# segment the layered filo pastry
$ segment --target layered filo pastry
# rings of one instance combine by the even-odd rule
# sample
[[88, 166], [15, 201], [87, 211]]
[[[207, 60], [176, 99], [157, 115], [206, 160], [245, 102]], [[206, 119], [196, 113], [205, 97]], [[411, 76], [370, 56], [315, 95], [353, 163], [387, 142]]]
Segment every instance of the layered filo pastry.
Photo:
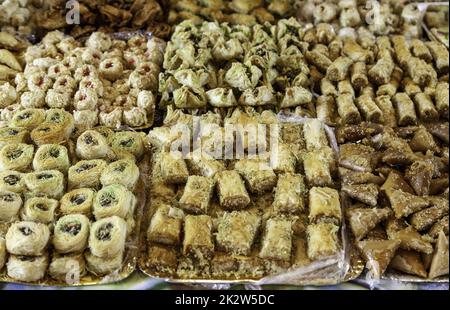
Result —
[[114, 184], [121, 184], [130, 190], [134, 190], [136, 186], [139, 179], [140, 174], [139, 169], [135, 163], [131, 160], [124, 159], [122, 160], [118, 160], [109, 164], [106, 168], [102, 173], [100, 179], [102, 185], [106, 186]]
[[60, 201], [60, 205], [59, 210], [63, 215], [76, 214], [81, 214], [89, 216], [92, 212], [93, 205], [95, 194], [95, 190], [88, 188], [81, 188], [75, 189], [70, 191], [63, 195]]
[[28, 172], [31, 168], [31, 164], [33, 159], [34, 153], [34, 146], [32, 145], [21, 143], [12, 143], [4, 146], [0, 151], [0, 171], [10, 170], [14, 170], [22, 172]]
[[[339, 192], [330, 186], [335, 186], [336, 159], [321, 121], [303, 119], [302, 124], [282, 124], [282, 130], [272, 133], [279, 142], [272, 151], [277, 151], [273, 157], [246, 157], [227, 160], [215, 159], [211, 156], [201, 157], [201, 149], [191, 152], [186, 160], [176, 154], [161, 150], [154, 154], [152, 166], [150, 198], [152, 202], [147, 230], [147, 256], [144, 262], [144, 270], [181, 279], [259, 279], [265, 275], [279, 274], [300, 267], [313, 267], [315, 262], [330, 259], [339, 259], [344, 253], [341, 232], [342, 219]], [[280, 124], [273, 112], [235, 111], [223, 122], [230, 124], [260, 123], [269, 124]]]
[[52, 170], [57, 170], [65, 174], [66, 174], [70, 166], [70, 161], [67, 148], [65, 146], [56, 144], [46, 144], [39, 147], [36, 152], [34, 156], [33, 163], [33, 168], [35, 171]]
[[101, 184], [100, 181], [100, 177], [102, 173], [107, 166], [106, 160], [98, 159], [93, 160], [82, 160], [78, 162], [74, 165], [69, 168], [68, 175], [68, 189], [81, 188], [99, 188]]
[[117, 216], [122, 218], [126, 218], [133, 215], [136, 203], [136, 199], [133, 193], [124, 186], [120, 184], [111, 184], [113, 185], [104, 186], [101, 190], [96, 193], [93, 204], [93, 212], [97, 220], [113, 216]]
[[137, 132], [121, 131], [123, 132], [115, 132], [111, 139], [111, 146], [112, 150], [116, 153], [116, 156], [120, 157], [122, 152], [123, 153], [129, 154], [133, 155], [136, 160], [140, 160], [144, 154], [145, 149], [144, 140], [145, 136], [141, 133]]
[[41, 171], [28, 173], [25, 177], [25, 183], [28, 189], [30, 195], [40, 196], [44, 195], [48, 197], [57, 199], [61, 198], [64, 193], [65, 189], [65, 177], [60, 171], [56, 170], [45, 170]]
[[104, 275], [120, 269], [123, 261], [127, 231], [127, 224], [122, 218], [115, 216], [102, 219], [95, 222], [91, 227], [88, 244], [89, 244], [90, 251], [85, 254], [85, 257], [88, 270], [97, 275]]

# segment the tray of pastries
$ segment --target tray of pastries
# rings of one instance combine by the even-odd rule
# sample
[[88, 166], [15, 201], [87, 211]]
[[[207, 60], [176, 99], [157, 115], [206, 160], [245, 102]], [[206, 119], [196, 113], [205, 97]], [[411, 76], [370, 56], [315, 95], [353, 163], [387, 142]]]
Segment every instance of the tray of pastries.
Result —
[[[252, 282], [306, 284], [327, 284], [342, 281], [353, 271], [354, 278], [363, 268], [350, 268], [342, 219], [341, 200], [336, 179], [336, 159], [323, 125], [318, 119], [307, 119], [296, 116], [298, 123], [280, 121], [275, 113], [236, 109], [231, 115], [222, 121], [212, 113], [195, 116], [188, 114], [179, 115], [177, 123], [165, 122], [165, 126], [152, 129], [147, 137], [154, 149], [151, 168], [149, 199], [143, 219], [142, 230], [140, 268], [148, 275], [174, 282], [192, 283], [217, 282]], [[255, 158], [239, 157], [237, 150], [225, 151], [229, 146], [233, 147], [233, 138], [227, 138], [226, 126], [244, 126], [259, 125], [272, 125], [270, 131], [253, 135], [238, 129], [234, 135], [241, 137], [243, 154], [248, 155], [252, 148], [259, 145], [269, 146], [275, 155], [261, 154]], [[176, 133], [182, 125], [191, 130], [187, 138], [199, 142], [202, 147], [191, 148], [176, 151], [172, 147], [179, 137]], [[219, 153], [212, 153], [215, 146], [219, 149]], [[216, 157], [222, 150], [225, 157]]]
[[[0, 281], [62, 286], [87, 285], [117, 281], [125, 278], [135, 270], [141, 216], [146, 197], [140, 167], [144, 160], [144, 138], [139, 133], [122, 131], [114, 132], [104, 126], [88, 130], [75, 139], [53, 140], [35, 139], [32, 127], [9, 127], [1, 128], [0, 163]], [[59, 112], [73, 123], [73, 116], [63, 110]], [[51, 128], [52, 124], [42, 120], [34, 126], [42, 123]], [[46, 116], [51, 117], [57, 114], [49, 109]]]

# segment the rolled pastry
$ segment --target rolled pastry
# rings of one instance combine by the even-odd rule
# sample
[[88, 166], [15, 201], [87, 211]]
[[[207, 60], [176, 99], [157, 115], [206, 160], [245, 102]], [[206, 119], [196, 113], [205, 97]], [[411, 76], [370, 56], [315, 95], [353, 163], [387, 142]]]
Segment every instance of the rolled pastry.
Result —
[[357, 98], [356, 103], [357, 106], [366, 121], [370, 122], [381, 123], [383, 122], [383, 113], [381, 110], [370, 95], [362, 95]]
[[107, 163], [103, 160], [83, 160], [79, 162], [73, 166], [69, 168], [68, 177], [68, 183], [69, 189], [76, 188], [81, 188], [85, 187], [92, 188], [98, 188], [100, 185], [100, 178], [101, 174], [107, 166]]
[[368, 80], [367, 75], [366, 64], [362, 62], [356, 62], [352, 65], [351, 70], [351, 72], [350, 79], [353, 86], [357, 89], [361, 89], [366, 86], [368, 85]]
[[45, 144], [58, 144], [63, 142], [67, 139], [65, 135], [65, 128], [61, 126], [63, 125], [51, 123], [43, 123], [32, 130], [31, 134], [31, 138], [35, 144], [39, 146]]
[[141, 134], [136, 132], [116, 132], [112, 138], [111, 145], [114, 151], [119, 150], [127, 152], [135, 156], [137, 160], [141, 159], [145, 151], [143, 139]]
[[0, 172], [0, 191], [8, 191], [16, 193], [23, 193], [26, 189], [25, 181], [24, 179], [24, 175], [21, 173], [16, 171], [10, 170], [6, 170], [2, 172]]
[[38, 256], [43, 254], [46, 248], [50, 238], [50, 231], [47, 225], [41, 223], [37, 223], [24, 221], [13, 223], [9, 228], [5, 237], [7, 249], [9, 253], [17, 255], [23, 255]]
[[86, 264], [89, 271], [94, 274], [100, 276], [110, 274], [116, 271], [121, 269], [123, 263], [123, 259], [124, 253], [120, 252], [113, 256], [109, 258], [98, 257], [89, 252], [88, 251], [85, 255]]
[[67, 149], [66, 147], [61, 145], [55, 144], [47, 144], [39, 147], [35, 154], [33, 161], [33, 168], [35, 171], [50, 170], [57, 170], [63, 173], [67, 172], [70, 166], [70, 162]]
[[75, 127], [75, 123], [74, 118], [72, 114], [62, 109], [50, 109], [46, 111], [46, 113], [45, 122], [49, 124], [54, 124], [59, 125], [64, 128], [64, 135], [66, 139], [70, 138], [73, 132]]
[[93, 206], [93, 212], [97, 220], [100, 219], [112, 216], [117, 216], [123, 218], [133, 214], [134, 208], [136, 201], [134, 194], [130, 191], [124, 186], [120, 184], [113, 184], [104, 187], [97, 193], [94, 199]]
[[21, 212], [21, 219], [24, 221], [31, 221], [45, 224], [49, 224], [53, 222], [55, 218], [55, 211], [58, 206], [58, 202], [57, 200], [41, 197], [34, 197], [26, 200], [24, 207]]
[[355, 91], [350, 81], [351, 80], [346, 79], [345, 80], [339, 81], [338, 84], [338, 93], [341, 94], [350, 94], [354, 99], [355, 95]]
[[378, 96], [375, 100], [376, 103], [378, 107], [379, 107], [383, 114], [384, 123], [385, 125], [393, 128], [397, 127], [397, 121], [395, 113], [395, 110], [390, 97], [387, 95], [381, 95], [383, 96]]
[[219, 173], [217, 183], [218, 194], [220, 203], [221, 206], [227, 209], [238, 209], [246, 207], [250, 202], [250, 198], [246, 189], [244, 182], [240, 176], [237, 171], [230, 171], [226, 170]]
[[0, 222], [10, 222], [17, 219], [18, 213], [23, 203], [22, 199], [20, 195], [16, 193], [8, 191], [0, 190]]
[[26, 143], [26, 141], [29, 135], [29, 133], [26, 129], [22, 128], [10, 127], [3, 127], [5, 128], [0, 128], [0, 150], [4, 146], [11, 143]]
[[3, 147], [0, 151], [0, 171], [10, 170], [14, 170], [22, 172], [25, 172], [30, 169], [33, 158], [34, 153], [34, 149], [33, 145], [31, 145], [20, 143], [12, 143]]
[[149, 226], [147, 230], [147, 241], [154, 242], [169, 245], [179, 245], [181, 238], [181, 232], [183, 223], [184, 213], [183, 211], [177, 208], [174, 208], [169, 205], [161, 204], [157, 209], [151, 219]]
[[45, 113], [43, 109], [35, 109], [29, 108], [31, 109], [27, 109], [21, 110], [15, 113], [11, 121], [10, 126], [14, 127], [18, 127], [25, 128], [31, 130], [43, 123], [45, 119]]
[[54, 254], [48, 270], [49, 274], [52, 278], [57, 280], [64, 281], [68, 284], [77, 284], [82, 277], [86, 274], [86, 269], [84, 256], [82, 254], [68, 255], [56, 255]]
[[270, 219], [266, 221], [265, 229], [261, 249], [259, 253], [259, 257], [267, 259], [274, 259], [283, 261], [287, 261], [291, 258], [292, 244], [292, 222], [288, 220], [282, 219]]
[[328, 146], [328, 140], [322, 123], [317, 119], [307, 119], [303, 125], [303, 134], [305, 139], [307, 150], [319, 149], [323, 147]]
[[102, 219], [91, 225], [89, 240], [89, 247], [93, 255], [102, 258], [112, 258], [124, 252], [125, 242], [127, 234], [127, 224], [122, 218], [115, 216]]
[[103, 186], [106, 186], [114, 184], [122, 184], [130, 190], [134, 190], [139, 178], [140, 174], [139, 169], [133, 161], [124, 159], [116, 161], [108, 165], [101, 175], [100, 180]]
[[210, 200], [213, 194], [214, 182], [212, 179], [206, 177], [200, 176], [189, 176], [182, 196], [179, 201], [180, 207], [184, 210], [190, 213], [199, 214], [208, 214]]
[[414, 96], [414, 98], [415, 106], [420, 119], [423, 121], [428, 122], [436, 120], [439, 118], [438, 112], [435, 107], [429, 95], [425, 94], [427, 93], [419, 93]]
[[76, 147], [76, 153], [79, 158], [87, 160], [94, 159], [102, 159], [106, 158], [110, 150], [107, 139], [103, 135], [98, 132], [94, 130], [87, 130], [78, 137]]
[[92, 211], [93, 202], [94, 198], [94, 190], [87, 188], [81, 188], [79, 189], [75, 189], [67, 193], [61, 198], [60, 203], [60, 212], [65, 215], [70, 214], [79, 214], [90, 215]]
[[163, 152], [160, 158], [161, 176], [165, 183], [170, 184], [182, 184], [186, 182], [189, 174], [185, 160], [181, 157], [182, 155], [181, 153]]
[[288, 174], [283, 174], [278, 177], [278, 181], [276, 186], [273, 204], [273, 207], [276, 212], [283, 213], [289, 213], [293, 214], [302, 212], [305, 208], [304, 203], [304, 195], [306, 190], [303, 177], [299, 174], [286, 173]]
[[273, 151], [270, 160], [271, 165], [273, 169], [276, 173], [294, 173], [296, 165], [296, 159], [290, 148], [288, 144], [280, 143], [277, 149]]
[[440, 115], [447, 119], [449, 118], [449, 86], [448, 82], [439, 82], [436, 87], [435, 99], [436, 107]]
[[361, 121], [361, 117], [359, 112], [353, 101], [351, 94], [342, 94], [337, 97], [336, 101], [338, 109], [338, 113], [341, 118], [341, 122], [345, 124], [353, 124], [358, 123]]
[[331, 81], [333, 81], [337, 82], [345, 79], [348, 75], [349, 69], [353, 62], [350, 58], [342, 56], [340, 57], [339, 57], [328, 67], [327, 72], [327, 78]]
[[320, 96], [317, 98], [316, 107], [316, 111], [317, 119], [328, 125], [334, 125], [335, 103], [334, 98], [331, 96]]
[[83, 251], [86, 247], [90, 229], [90, 224], [89, 220], [85, 215], [79, 214], [70, 214], [62, 217], [58, 220], [55, 226], [53, 237], [53, 245], [55, 249], [58, 253], [64, 254], [71, 253], [78, 253]]
[[24, 282], [35, 282], [41, 280], [45, 275], [47, 269], [48, 263], [48, 259], [47, 255], [39, 256], [35, 257], [29, 256], [22, 256], [10, 255], [7, 265], [7, 272], [8, 276], [16, 280]]
[[401, 126], [414, 125], [417, 123], [417, 119], [415, 109], [414, 103], [406, 93], [398, 93], [393, 97], [393, 101], [396, 111], [398, 123]]
[[436, 65], [436, 67], [439, 71], [443, 73], [447, 72], [448, 74], [449, 66], [449, 55], [448, 51], [444, 45], [439, 42], [435, 41], [427, 41], [426, 44], [428, 48], [432, 55]]
[[64, 193], [65, 188], [65, 184], [64, 175], [60, 171], [56, 170], [46, 170], [42, 171], [30, 173], [25, 176], [25, 183], [28, 189], [32, 195], [45, 195], [48, 197], [57, 199], [61, 198]]

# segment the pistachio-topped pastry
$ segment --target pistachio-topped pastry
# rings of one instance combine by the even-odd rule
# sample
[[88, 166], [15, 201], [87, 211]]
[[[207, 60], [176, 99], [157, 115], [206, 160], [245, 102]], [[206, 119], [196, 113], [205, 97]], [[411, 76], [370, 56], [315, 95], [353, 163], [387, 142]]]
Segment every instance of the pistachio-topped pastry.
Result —
[[100, 186], [100, 177], [102, 172], [106, 168], [107, 164], [104, 160], [99, 159], [97, 160], [84, 160], [80, 161], [71, 167], [69, 168], [68, 177], [68, 185], [70, 189], [74, 188], [78, 188], [89, 187], [96, 188]]
[[5, 237], [7, 249], [9, 253], [17, 255], [28, 255], [35, 256], [42, 255], [50, 239], [50, 229], [44, 224], [24, 221], [22, 222], [17, 222], [11, 225], [8, 230]]
[[0, 222], [9, 222], [17, 219], [19, 211], [22, 206], [23, 202], [21, 196], [17, 193], [4, 190], [0, 190]]
[[101, 159], [106, 158], [109, 153], [110, 149], [107, 139], [100, 133], [96, 131], [92, 130], [87, 130], [79, 136], [77, 140], [76, 151], [77, 155], [82, 159], [90, 160], [91, 159]]
[[66, 147], [61, 145], [55, 144], [47, 144], [39, 147], [34, 157], [33, 162], [33, 167], [35, 171], [50, 170], [57, 170], [63, 173], [67, 172], [70, 166], [70, 162], [67, 149]]
[[25, 172], [30, 169], [33, 158], [34, 152], [34, 146], [22, 143], [12, 143], [3, 147], [0, 151], [0, 171], [11, 170], [15, 170]]
[[78, 188], [80, 189], [75, 189], [68, 192], [61, 198], [60, 203], [60, 212], [65, 215], [70, 214], [79, 214], [90, 215], [92, 211], [93, 202], [95, 194], [94, 190], [87, 188]]
[[26, 129], [17, 127], [3, 127], [5, 128], [0, 128], [0, 149], [4, 146], [10, 143], [26, 143], [26, 139], [28, 138], [29, 134], [29, 133]]
[[113, 162], [107, 166], [105, 170], [101, 174], [100, 180], [103, 186], [115, 184], [122, 184], [130, 190], [134, 189], [137, 183], [140, 174], [139, 169], [135, 163], [130, 160], [124, 159]]
[[89, 219], [85, 215], [77, 214], [72, 214], [61, 217], [57, 222], [55, 226], [54, 234], [53, 239], [53, 244], [57, 252], [64, 254], [69, 253], [73, 253], [82, 252], [86, 247], [89, 234], [90, 226]]

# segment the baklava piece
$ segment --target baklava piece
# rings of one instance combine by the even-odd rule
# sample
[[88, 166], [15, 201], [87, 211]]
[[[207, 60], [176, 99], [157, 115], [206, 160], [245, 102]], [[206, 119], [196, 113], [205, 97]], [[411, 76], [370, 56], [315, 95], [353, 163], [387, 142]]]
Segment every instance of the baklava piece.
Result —
[[218, 174], [217, 185], [219, 200], [221, 206], [227, 209], [241, 209], [246, 207], [250, 202], [250, 198], [246, 189], [243, 181], [238, 172], [234, 171], [226, 170], [228, 171], [223, 171]]
[[151, 245], [148, 250], [148, 258], [145, 263], [147, 267], [156, 272], [164, 274], [169, 274], [169, 275], [174, 273], [177, 267], [178, 262], [177, 259], [177, 254], [175, 249], [166, 247], [159, 245]]
[[340, 249], [339, 240], [338, 238], [339, 226], [331, 223], [321, 222], [320, 223], [308, 225], [307, 229], [308, 257], [312, 260], [318, 260], [326, 258], [337, 254]]
[[168, 205], [162, 205], [158, 207], [158, 208], [152, 218], [149, 227], [147, 231], [147, 241], [155, 242], [167, 245], [178, 245], [181, 240], [181, 232], [184, 213], [179, 209], [175, 208]]
[[276, 175], [271, 167], [266, 163], [264, 161], [247, 159], [242, 159], [235, 164], [235, 170], [239, 172], [244, 179], [246, 183], [249, 190], [253, 193], [257, 194], [272, 190], [276, 183]]
[[287, 173], [279, 176], [275, 192], [273, 206], [275, 212], [295, 214], [303, 212], [305, 208], [304, 201], [304, 196], [306, 192], [306, 188], [304, 183], [303, 176], [299, 174], [295, 174]]
[[329, 219], [337, 221], [338, 225], [341, 221], [341, 209], [340, 205], [339, 194], [337, 190], [330, 188], [314, 187], [309, 190], [309, 218], [310, 222], [314, 223], [324, 219], [324, 220]]
[[200, 214], [207, 214], [210, 201], [213, 193], [214, 185], [214, 181], [210, 178], [205, 177], [201, 176], [189, 176], [182, 196], [179, 201], [180, 207], [184, 210], [189, 213]]
[[263, 238], [262, 245], [259, 255], [260, 258], [266, 259], [284, 261], [289, 261], [291, 256], [292, 246], [292, 223], [290, 220], [282, 219], [268, 219], [265, 225], [265, 229]]
[[212, 231], [213, 225], [211, 217], [206, 215], [187, 215], [185, 218], [184, 231], [183, 250], [183, 254], [188, 257], [190, 257], [200, 262], [204, 262], [210, 259], [214, 251], [214, 244], [212, 238]]
[[349, 209], [346, 213], [346, 216], [348, 220], [350, 228], [354, 235], [357, 240], [361, 239], [381, 222], [387, 219], [392, 213], [391, 209], [385, 208], [360, 208], [357, 207]]
[[377, 279], [382, 276], [389, 265], [395, 254], [400, 245], [400, 241], [396, 240], [367, 240], [356, 243], [361, 252], [366, 262], [366, 267], [370, 270], [372, 275]]
[[169, 184], [181, 184], [186, 183], [188, 178], [189, 174], [186, 163], [183, 158], [179, 157], [182, 154], [162, 153], [160, 159], [161, 171], [162, 177], [165, 182]]
[[261, 219], [259, 215], [246, 211], [234, 211], [232, 212], [225, 212], [219, 220], [218, 231], [216, 237], [218, 247], [228, 253], [231, 253], [237, 255], [249, 255], [254, 241], [259, 230]]

